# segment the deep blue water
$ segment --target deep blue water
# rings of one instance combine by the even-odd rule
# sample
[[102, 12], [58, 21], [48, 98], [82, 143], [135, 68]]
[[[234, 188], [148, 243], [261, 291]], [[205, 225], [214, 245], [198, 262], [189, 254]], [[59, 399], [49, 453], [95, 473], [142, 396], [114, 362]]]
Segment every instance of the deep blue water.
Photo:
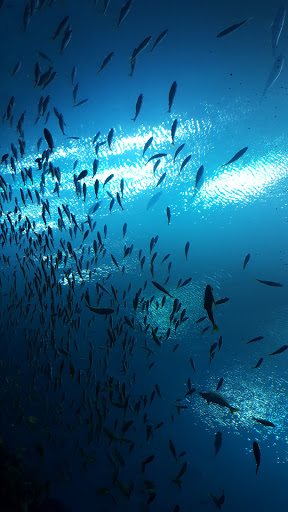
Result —
[[[287, 343], [287, 74], [285, 56], [288, 39], [286, 19], [273, 53], [272, 35], [281, 4], [273, 2], [206, 2], [133, 0], [129, 12], [116, 30], [123, 1], [64, 0], [4, 1], [0, 11], [1, 82], [1, 159], [1, 179], [0, 284], [1, 433], [9, 447], [42, 482], [50, 481], [52, 495], [73, 511], [150, 511], [218, 510], [209, 493], [219, 498], [224, 490], [226, 511], [286, 510], [287, 414], [287, 352], [267, 356]], [[228, 302], [212, 307], [219, 332], [213, 330], [203, 306], [206, 284], [213, 286], [215, 301], [228, 297]], [[228, 408], [206, 403], [198, 392], [214, 391], [221, 376], [224, 382], [218, 393], [240, 411], [232, 415]], [[50, 67], [56, 75], [43, 91], [34, 75], [37, 61], [42, 76]], [[133, 77], [129, 78], [132, 51], [151, 34], [151, 42], [137, 57]], [[282, 55], [285, 62], [279, 75], [263, 95], [275, 60]], [[257, 475], [252, 442], [258, 442], [262, 458]], [[72, 39], [60, 55], [61, 41], [70, 22]], [[111, 308], [114, 313], [100, 316], [87, 308], [87, 296], [92, 308]], [[49, 102], [45, 113], [35, 124], [41, 96]], [[98, 170], [93, 174], [93, 163], [96, 157], [94, 137], [99, 131]], [[216, 37], [222, 30], [248, 19], [244, 24], [224, 37]], [[168, 114], [169, 91], [174, 81], [178, 84], [171, 110]], [[214, 438], [220, 430], [224, 443], [215, 456]], [[134, 124], [135, 106], [140, 93], [144, 95], [141, 110]], [[155, 173], [149, 157], [164, 152]], [[55, 148], [50, 154], [43, 128], [52, 135]], [[222, 337], [222, 345], [210, 362], [211, 346]], [[66, 15], [70, 21], [53, 41], [55, 31]], [[204, 177], [195, 191], [196, 172], [204, 165]], [[76, 193], [75, 179], [84, 169], [87, 173]], [[167, 36], [150, 52], [157, 36], [167, 29]], [[171, 145], [171, 125], [177, 119], [175, 145]], [[252, 417], [272, 421], [274, 428], [258, 424]], [[241, 149], [248, 147], [242, 157], [224, 167]], [[54, 108], [62, 115], [65, 123], [63, 135]], [[106, 56], [115, 53], [106, 67], [97, 73]], [[152, 135], [153, 143], [142, 157], [144, 145]], [[148, 201], [160, 191], [160, 198], [151, 208]], [[176, 462], [168, 444], [171, 439], [178, 455]], [[261, 283], [256, 279], [283, 284], [280, 288]], [[114, 132], [110, 150], [106, 139], [112, 127]], [[30, 13], [25, 31], [23, 22], [25, 7]], [[173, 163], [174, 152], [182, 144], [186, 145]], [[169, 295], [158, 290], [151, 281], [163, 285]], [[181, 487], [174, 482], [182, 467]], [[25, 152], [21, 158], [19, 140], [25, 142]], [[16, 99], [10, 113], [7, 109], [11, 96]], [[179, 174], [181, 163], [191, 154], [191, 158]], [[21, 132], [17, 122], [25, 111]], [[177, 288], [179, 279], [192, 281]], [[78, 94], [73, 102], [73, 90], [78, 82]], [[142, 462], [154, 455], [142, 472]], [[98, 199], [95, 194], [95, 180], [99, 180]], [[194, 392], [187, 396], [189, 378]], [[168, 225], [166, 207], [170, 208], [171, 220]], [[12, 153], [11, 142], [17, 149], [17, 158]], [[70, 73], [77, 67], [73, 85]], [[178, 299], [179, 311], [171, 316]], [[244, 271], [244, 257], [251, 254]], [[262, 356], [262, 365], [252, 369]], [[37, 158], [42, 160], [42, 169], [38, 169]], [[246, 344], [259, 335], [263, 339]], [[164, 172], [163, 183], [155, 187]], [[12, 76], [18, 62], [20, 69]]]

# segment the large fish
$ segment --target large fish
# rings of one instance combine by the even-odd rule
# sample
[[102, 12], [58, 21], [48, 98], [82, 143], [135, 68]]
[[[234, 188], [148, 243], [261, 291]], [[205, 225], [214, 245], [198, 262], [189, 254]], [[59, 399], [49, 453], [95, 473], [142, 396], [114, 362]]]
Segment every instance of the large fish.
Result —
[[216, 392], [212, 391], [208, 392], [199, 392], [200, 396], [206, 400], [208, 405], [212, 403], [219, 405], [219, 406], [229, 408], [232, 414], [235, 412], [239, 411], [239, 409], [231, 406], [228, 402], [223, 396]]

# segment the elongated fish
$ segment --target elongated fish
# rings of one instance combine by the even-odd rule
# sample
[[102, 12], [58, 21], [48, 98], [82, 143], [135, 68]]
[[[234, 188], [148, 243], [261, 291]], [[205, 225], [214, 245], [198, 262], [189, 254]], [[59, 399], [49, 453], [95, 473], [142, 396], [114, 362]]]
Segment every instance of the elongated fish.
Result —
[[168, 32], [168, 29], [167, 29], [163, 31], [157, 38], [153, 45], [151, 50], [149, 51], [152, 52], [155, 47], [165, 38]]
[[245, 258], [244, 260], [243, 269], [244, 271], [245, 269], [245, 268], [250, 259], [250, 253], [248, 253]]
[[86, 304], [86, 305], [90, 310], [96, 314], [103, 315], [109, 315], [113, 313], [115, 311], [111, 308], [96, 308], [89, 306], [91, 305]]
[[273, 352], [267, 355], [269, 356], [276, 355], [281, 353], [287, 350], [288, 346], [288, 345], [283, 345], [283, 346]]
[[163, 286], [158, 283], [154, 281], [152, 281], [152, 284], [160, 291], [167, 295], [171, 298], [174, 298]]
[[275, 287], [282, 287], [285, 285], [276, 282], [264, 280], [261, 280], [256, 278], [254, 279], [260, 283], [264, 284], [268, 286]]
[[120, 25], [123, 21], [129, 12], [131, 7], [132, 1], [133, 0], [128, 0], [124, 5], [121, 10], [119, 16], [117, 24], [117, 29], [119, 29]]
[[198, 186], [200, 181], [202, 178], [204, 174], [204, 167], [205, 166], [201, 165], [197, 172], [195, 182], [195, 188], [198, 192], [199, 191], [202, 185]]
[[98, 75], [107, 65], [110, 61], [114, 55], [114, 52], [110, 52], [112, 53], [109, 53], [103, 61], [98, 71], [97, 70]]
[[253, 416], [252, 415], [252, 419], [257, 422], [265, 426], [271, 427], [275, 427], [275, 424], [267, 420], [259, 418], [257, 418]]
[[253, 443], [253, 450], [256, 463], [256, 474], [257, 474], [260, 464], [261, 457], [260, 450], [258, 443], [255, 440]]
[[174, 81], [171, 86], [169, 91], [168, 108], [168, 113], [172, 112], [171, 111], [171, 107], [172, 107], [176, 92], [177, 88], [177, 83], [178, 82]]
[[246, 152], [248, 148], [249, 147], [244, 147], [244, 148], [237, 152], [227, 163], [221, 165], [223, 166], [220, 167], [226, 166], [232, 163], [233, 163], [242, 157]]
[[135, 122], [140, 112], [143, 100], [143, 94], [140, 94], [137, 100], [136, 104], [135, 115], [133, 119], [131, 120]]
[[263, 91], [262, 98], [266, 95], [268, 91], [272, 86], [275, 82], [279, 76], [282, 70], [284, 62], [284, 57], [281, 55], [276, 58], [275, 59], [272, 69], [270, 73]]
[[222, 407], [228, 407], [232, 414], [237, 411], [239, 411], [239, 409], [231, 406], [228, 402], [223, 396], [218, 393], [213, 391], [208, 391], [210, 392], [199, 392], [200, 396], [206, 400], [208, 405], [212, 403], [216, 404]]
[[153, 207], [159, 200], [162, 194], [162, 190], [151, 197], [146, 207], [146, 211]]
[[276, 57], [276, 50], [278, 46], [279, 40], [283, 27], [285, 20], [286, 15], [286, 11], [284, 5], [281, 5], [279, 8], [272, 24], [271, 33], [272, 31], [272, 46], [273, 56]]
[[248, 18], [239, 23], [235, 24], [232, 25], [220, 32], [216, 37], [219, 38], [223, 37], [233, 32], [252, 18], [250, 18], [252, 17]]

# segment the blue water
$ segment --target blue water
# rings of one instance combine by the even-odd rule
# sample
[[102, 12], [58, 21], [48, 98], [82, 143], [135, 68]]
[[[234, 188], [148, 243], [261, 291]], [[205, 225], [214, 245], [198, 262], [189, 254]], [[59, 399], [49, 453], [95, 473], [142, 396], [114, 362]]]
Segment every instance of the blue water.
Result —
[[[285, 55], [288, 33], [285, 21], [275, 56], [284, 55], [283, 70], [263, 97], [263, 92], [274, 62], [270, 29], [281, 5], [274, 2], [207, 2], [197, 5], [187, 1], [135, 1], [117, 31], [117, 21], [124, 1], [110, 0], [103, 15], [105, 2], [89, 0], [4, 1], [0, 11], [1, 83], [1, 156], [8, 154], [7, 164], [1, 163], [0, 272], [1, 296], [0, 328], [1, 398], [0, 432], [11, 452], [22, 458], [24, 467], [42, 482], [50, 482], [51, 495], [72, 511], [161, 511], [218, 510], [210, 495], [220, 497], [224, 489], [223, 511], [286, 510], [287, 414], [287, 352], [267, 357], [287, 343], [287, 85]], [[206, 314], [202, 303], [207, 283], [213, 287], [215, 300], [230, 298], [212, 309], [219, 332], [213, 331], [209, 319], [195, 323]], [[219, 393], [240, 411], [232, 415], [229, 409], [205, 402], [199, 391], [214, 391], [221, 376], [224, 381]], [[39, 62], [41, 75], [51, 67], [58, 75], [44, 90], [35, 84], [35, 62]], [[73, 37], [60, 56], [65, 29], [53, 40], [59, 22], [68, 15]], [[52, 135], [55, 148], [41, 171], [35, 161], [49, 148], [44, 136], [45, 126]], [[133, 77], [129, 79], [130, 59], [134, 49], [151, 34], [151, 42], [137, 57]], [[17, 122], [25, 111], [22, 138], [26, 142], [24, 157], [20, 157]], [[50, 95], [47, 111], [35, 124], [40, 98]], [[92, 308], [113, 308], [113, 314], [102, 317], [87, 308], [87, 293]], [[178, 84], [171, 112], [167, 113], [169, 89], [175, 80]], [[248, 18], [252, 18], [223, 38], [216, 37], [222, 30]], [[93, 162], [96, 158], [94, 136], [99, 132], [98, 170], [93, 176]], [[260, 446], [261, 460], [257, 475], [252, 441]], [[221, 430], [224, 443], [215, 457], [214, 438]], [[196, 192], [195, 179], [199, 166], [204, 165], [204, 178]], [[147, 160], [158, 153], [165, 153], [153, 175], [153, 163]], [[88, 172], [76, 194], [74, 179], [84, 170]], [[31, 18], [24, 32], [23, 20], [25, 5], [30, 5]], [[223, 343], [210, 362], [210, 348], [222, 336]], [[133, 123], [137, 99], [143, 93], [143, 102], [138, 118]], [[247, 151], [235, 162], [223, 167], [236, 153], [247, 146]], [[54, 108], [63, 115], [65, 135], [61, 132]], [[150, 52], [157, 36], [168, 28], [167, 36]], [[274, 429], [255, 422], [252, 416], [275, 423]], [[178, 119], [174, 146], [170, 143], [173, 120]], [[174, 481], [186, 461], [181, 487]], [[170, 323], [175, 298], [182, 304]], [[97, 73], [106, 56], [115, 53], [105, 68]], [[153, 143], [142, 158], [144, 144], [153, 135]], [[16, 100], [10, 116], [6, 112], [11, 96]], [[172, 439], [178, 456], [176, 462], [168, 445]], [[282, 287], [268, 286], [255, 279], [281, 283]], [[114, 132], [110, 151], [106, 138], [112, 127]], [[153, 286], [152, 280], [164, 286], [170, 296]], [[11, 142], [18, 149], [13, 169]], [[149, 208], [149, 200], [160, 191], [159, 200]], [[184, 308], [186, 320], [174, 328]], [[190, 161], [179, 174], [181, 163], [191, 154]], [[189, 377], [195, 392], [187, 397]], [[190, 278], [188, 285], [177, 288], [177, 282]], [[74, 216], [75, 222], [64, 213], [63, 204]], [[173, 163], [176, 148], [186, 144]], [[79, 83], [77, 98], [73, 102], [73, 88]], [[243, 271], [244, 257], [249, 253], [251, 258]], [[142, 462], [154, 455], [142, 473]], [[70, 77], [74, 66], [77, 70], [73, 85]], [[133, 422], [122, 436], [121, 431], [128, 421]], [[164, 172], [167, 176], [157, 188], [157, 182]], [[264, 338], [248, 345], [250, 339], [260, 336]], [[252, 369], [262, 356], [264, 362], [256, 369]], [[17, 62], [21, 61], [20, 69], [12, 76]], [[93, 186], [99, 180], [98, 199]], [[168, 226], [167, 207], [171, 210], [171, 221]], [[150, 252], [151, 239], [158, 240]], [[49, 62], [39, 55], [39, 51], [49, 57]], [[137, 308], [132, 306], [139, 291]], [[26, 176], [30, 166], [33, 180]], [[120, 190], [121, 179], [124, 183], [123, 197]], [[149, 263], [156, 252], [153, 269]], [[53, 170], [60, 168], [59, 180]], [[108, 176], [114, 177], [103, 187]]]

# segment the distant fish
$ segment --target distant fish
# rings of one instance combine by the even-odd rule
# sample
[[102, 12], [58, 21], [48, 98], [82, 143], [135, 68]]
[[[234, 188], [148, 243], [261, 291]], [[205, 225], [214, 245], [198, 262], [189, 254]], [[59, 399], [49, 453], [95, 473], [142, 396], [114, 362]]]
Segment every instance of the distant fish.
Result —
[[162, 194], [162, 190], [151, 197], [146, 207], [146, 211], [153, 207], [159, 200]]
[[112, 141], [114, 134], [114, 130], [115, 129], [111, 128], [108, 134], [107, 139], [108, 146], [110, 151], [111, 151], [111, 147]]
[[258, 361], [256, 365], [252, 367], [250, 368], [252, 369], [257, 369], [261, 365], [263, 361], [263, 357], [261, 357]]
[[135, 122], [140, 112], [142, 106], [143, 100], [143, 94], [140, 94], [137, 100], [136, 105], [136, 109], [134, 118], [131, 120]]
[[152, 36], [148, 36], [139, 44], [137, 48], [135, 48], [130, 59], [136, 59], [136, 58], [148, 45], [152, 38]]
[[188, 254], [190, 246], [190, 242], [188, 241], [185, 246], [185, 254], [186, 262], [188, 258]]
[[175, 160], [179, 153], [181, 152], [185, 145], [185, 143], [184, 143], [180, 145], [176, 150], [174, 155], [173, 162], [175, 162]]
[[276, 50], [278, 46], [279, 40], [283, 27], [285, 20], [286, 15], [286, 11], [284, 5], [281, 5], [279, 8], [272, 24], [272, 29], [271, 27], [272, 35], [272, 49], [274, 57], [276, 56]]
[[167, 153], [158, 153], [149, 158], [146, 164], [147, 164], [151, 161], [157, 159], [167, 156]]
[[77, 107], [82, 105], [88, 101], [88, 98], [84, 99], [73, 105], [73, 107]]
[[221, 166], [222, 167], [226, 166], [232, 163], [233, 163], [239, 159], [244, 155], [248, 148], [249, 147], [245, 147], [234, 155], [231, 160], [230, 160], [226, 163]]
[[217, 305], [223, 304], [229, 301], [231, 299], [227, 298], [222, 298], [224, 299], [220, 299], [215, 302], [216, 306]]
[[157, 183], [155, 188], [157, 188], [164, 180], [166, 176], [166, 172], [164, 172], [159, 179]]
[[223, 377], [221, 377], [218, 382], [216, 389], [216, 392], [220, 389], [222, 385], [224, 380]]
[[52, 136], [50, 132], [47, 128], [44, 128], [44, 135], [49, 148], [52, 153], [54, 149], [54, 144]]
[[275, 351], [267, 355], [269, 356], [276, 355], [281, 353], [287, 350], [288, 346], [288, 345], [284, 345]]
[[88, 173], [88, 171], [87, 170], [83, 170], [78, 176], [76, 179], [76, 181], [78, 181], [86, 177]]
[[223, 37], [233, 32], [241, 26], [251, 19], [253, 18], [251, 17], [249, 18], [248, 18], [239, 23], [235, 24], [232, 25], [220, 32], [216, 37], [219, 38]]
[[201, 184], [200, 187], [198, 187], [199, 183], [202, 178], [204, 174], [204, 167], [205, 166], [201, 165], [197, 172], [195, 182], [195, 189], [198, 190], [201, 188]]
[[276, 282], [263, 280], [260, 280], [256, 278], [254, 279], [260, 283], [264, 284], [268, 286], [275, 287], [282, 287], [285, 285]]
[[258, 443], [255, 440], [253, 443], [253, 450], [256, 463], [256, 474], [257, 474], [260, 464], [261, 457], [260, 450]]
[[152, 283], [158, 290], [167, 295], [171, 298], [174, 298], [163, 286], [158, 283], [154, 281], [152, 281]]
[[181, 164], [179, 172], [179, 175], [183, 169], [188, 163], [190, 160], [192, 155], [191, 154], [189, 155], [185, 158]]
[[217, 432], [215, 436], [214, 444], [215, 450], [215, 456], [218, 453], [222, 445], [222, 432]]
[[86, 304], [86, 305], [90, 310], [96, 314], [103, 315], [109, 315], [113, 313], [115, 311], [111, 308], [96, 308], [89, 306], [91, 305]]
[[177, 83], [178, 82], [174, 81], [171, 86], [170, 89], [169, 93], [168, 106], [168, 113], [172, 112], [171, 111], [171, 107], [172, 107], [176, 92], [177, 88]]
[[171, 129], [171, 142], [174, 147], [175, 132], [176, 134], [177, 124], [177, 120], [176, 118], [173, 122]]
[[262, 97], [263, 98], [275, 82], [279, 76], [282, 70], [284, 62], [284, 59], [282, 55], [281, 55], [276, 58], [275, 59], [272, 69], [269, 75], [263, 92]]
[[209, 493], [209, 495], [212, 499], [218, 509], [221, 510], [221, 506], [222, 506], [225, 500], [224, 489], [222, 492], [222, 495], [218, 498], [211, 493]]
[[108, 183], [113, 179], [114, 175], [115, 174], [112, 174], [108, 176], [105, 180], [103, 186], [103, 190], [105, 186], [107, 183]]
[[262, 336], [258, 336], [248, 341], [247, 344], [258, 341], [262, 340], [264, 337]]
[[246, 267], [246, 266], [250, 259], [250, 254], [248, 253], [245, 258], [244, 260], [243, 269], [244, 271]]
[[168, 221], [168, 225], [170, 224], [171, 218], [171, 214], [170, 209], [171, 208], [167, 207], [166, 212]]
[[146, 142], [144, 146], [143, 153], [142, 152], [142, 157], [144, 157], [145, 153], [151, 145], [153, 141], [153, 136], [151, 136]]
[[219, 331], [219, 327], [215, 324], [214, 317], [212, 309], [212, 307], [215, 302], [213, 294], [213, 288], [208, 284], [205, 289], [204, 300], [204, 309], [207, 311], [208, 317], [211, 322], [213, 326], [213, 330]]
[[108, 54], [102, 63], [98, 71], [97, 70], [98, 75], [107, 65], [110, 61], [114, 55], [114, 52], [112, 52]]
[[168, 32], [168, 29], [167, 29], [163, 31], [157, 38], [150, 51], [151, 52], [153, 51], [156, 46], [158, 46], [158, 45], [166, 36]]
[[275, 424], [267, 420], [254, 417], [253, 415], [252, 418], [252, 419], [257, 422], [265, 426], [271, 427], [275, 427]]
[[123, 21], [129, 12], [131, 7], [132, 1], [133, 0], [128, 0], [122, 8], [120, 12], [117, 24], [117, 29], [119, 29], [120, 25]]
[[18, 73], [21, 68], [22, 64], [22, 63], [21, 59], [20, 61], [18, 61], [16, 65], [15, 65], [11, 74], [11, 77], [13, 77]]

